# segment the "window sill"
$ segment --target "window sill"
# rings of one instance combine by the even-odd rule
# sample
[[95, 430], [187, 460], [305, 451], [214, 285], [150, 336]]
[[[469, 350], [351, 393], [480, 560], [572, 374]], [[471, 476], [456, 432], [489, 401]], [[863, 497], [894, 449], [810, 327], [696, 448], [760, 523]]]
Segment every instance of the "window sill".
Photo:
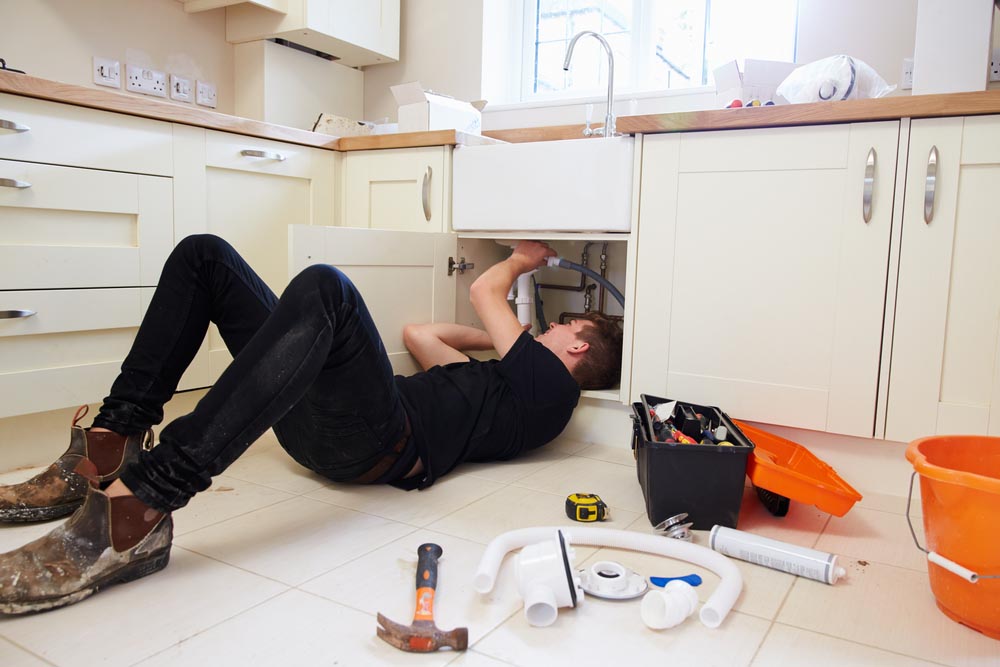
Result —
[[[483, 113], [507, 111], [554, 108], [558, 107], [605, 103], [607, 99], [607, 94], [582, 97], [537, 99], [520, 102], [497, 104], [489, 104]], [[653, 100], [688, 97], [698, 95], [715, 95], [715, 86], [700, 86], [691, 88], [630, 93], [626, 91], [619, 91], [615, 93], [614, 102], [620, 108], [621, 104], [633, 100]]]

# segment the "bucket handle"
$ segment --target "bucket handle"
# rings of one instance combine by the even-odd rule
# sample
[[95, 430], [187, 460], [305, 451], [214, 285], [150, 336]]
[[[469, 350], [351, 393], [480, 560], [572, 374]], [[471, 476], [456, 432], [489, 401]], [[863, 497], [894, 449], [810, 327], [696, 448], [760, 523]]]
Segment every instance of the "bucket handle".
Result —
[[981, 579], [1000, 579], [1000, 574], [996, 575], [981, 575], [962, 566], [935, 552], [929, 551], [920, 545], [911, 519], [910, 512], [914, 479], [918, 473], [914, 471], [911, 476], [907, 500], [906, 515], [907, 521], [915, 544], [919, 550], [927, 554], [929, 561], [936, 564], [969, 582], [975, 584]]

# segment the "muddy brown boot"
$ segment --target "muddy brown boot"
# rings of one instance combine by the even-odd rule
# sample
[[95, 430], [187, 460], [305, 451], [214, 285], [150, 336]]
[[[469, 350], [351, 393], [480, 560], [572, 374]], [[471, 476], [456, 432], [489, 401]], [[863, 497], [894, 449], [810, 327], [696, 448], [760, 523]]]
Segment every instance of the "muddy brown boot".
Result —
[[129, 437], [110, 432], [92, 432], [77, 425], [87, 411], [87, 405], [76, 412], [71, 429], [71, 442], [66, 452], [43, 472], [24, 482], [9, 486], [0, 486], [0, 522], [30, 522], [54, 519], [73, 512], [83, 503], [89, 486], [88, 477], [96, 477], [98, 484], [106, 485], [117, 478], [128, 464], [137, 459], [140, 449], [149, 449], [152, 445], [152, 431]]
[[81, 509], [64, 524], [46, 535], [16, 550], [0, 555], [0, 614], [22, 614], [49, 610], [77, 602], [109, 586], [134, 580], [164, 568], [168, 564], [172, 539], [172, 517], [149, 508], [133, 496], [109, 497], [97, 488], [91, 488]]

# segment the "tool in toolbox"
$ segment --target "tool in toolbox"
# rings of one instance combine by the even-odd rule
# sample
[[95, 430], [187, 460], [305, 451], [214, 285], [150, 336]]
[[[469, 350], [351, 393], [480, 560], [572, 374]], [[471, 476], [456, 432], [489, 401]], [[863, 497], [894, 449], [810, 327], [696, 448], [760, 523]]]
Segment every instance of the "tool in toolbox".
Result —
[[565, 505], [566, 515], [573, 520], [583, 522], [605, 521], [610, 514], [609, 508], [597, 494], [581, 493], [573, 493], [567, 497]]
[[426, 543], [418, 546], [418, 561], [416, 573], [416, 607], [412, 624], [407, 626], [391, 621], [380, 613], [377, 614], [378, 627], [377, 636], [398, 649], [410, 652], [432, 652], [447, 646], [457, 651], [465, 651], [468, 646], [468, 628], [462, 627], [446, 631], [436, 628], [433, 617], [433, 606], [438, 577], [438, 560], [444, 551], [438, 544]]

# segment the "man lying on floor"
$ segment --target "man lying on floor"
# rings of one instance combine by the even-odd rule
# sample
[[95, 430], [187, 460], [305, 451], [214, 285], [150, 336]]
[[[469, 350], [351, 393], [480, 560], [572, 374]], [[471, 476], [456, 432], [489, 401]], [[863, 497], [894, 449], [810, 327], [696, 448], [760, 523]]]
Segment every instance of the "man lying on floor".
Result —
[[[103, 588], [154, 573], [167, 565], [172, 541], [171, 512], [184, 506], [272, 426], [281, 446], [300, 464], [336, 482], [387, 483], [407, 490], [427, 488], [461, 462], [509, 459], [550, 442], [565, 428], [583, 388], [606, 388], [618, 383], [623, 335], [616, 322], [597, 317], [556, 324], [534, 339], [522, 329], [505, 298], [517, 275], [539, 268], [555, 253], [543, 243], [522, 241], [508, 259], [489, 268], [473, 283], [469, 297], [486, 331], [450, 324], [411, 325], [405, 332], [406, 345], [425, 370], [410, 377], [394, 377], [384, 346], [359, 292], [345, 275], [331, 265], [310, 266], [293, 279], [279, 300], [229, 244], [213, 235], [185, 237], [171, 253], [134, 343], [91, 428], [82, 429], [74, 418], [69, 449], [45, 471], [24, 483], [0, 488], [0, 521], [37, 521], [75, 513], [68, 521], [45, 536], [0, 557], [0, 613], [15, 614], [46, 610], [80, 601]], [[209, 322], [215, 322], [234, 360], [192, 412], [166, 425], [154, 449], [151, 427], [163, 420], [163, 407], [203, 341]], [[501, 360], [473, 361], [460, 351], [495, 349]]]

